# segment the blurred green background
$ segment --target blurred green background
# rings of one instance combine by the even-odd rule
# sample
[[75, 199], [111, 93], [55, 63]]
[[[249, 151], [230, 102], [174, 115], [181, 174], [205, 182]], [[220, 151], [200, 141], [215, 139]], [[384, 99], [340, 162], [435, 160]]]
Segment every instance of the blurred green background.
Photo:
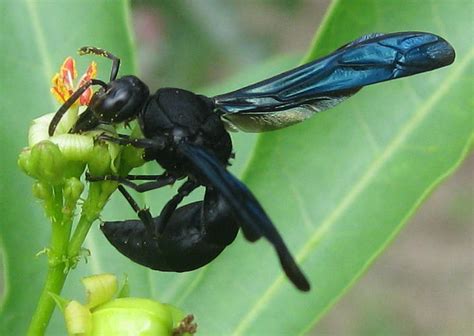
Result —
[[[347, 295], [343, 297], [319, 323], [311, 334], [318, 335], [472, 335], [474, 331], [474, 299], [473, 295], [474, 275], [474, 159], [472, 155], [457, 172], [436, 190], [410, 221], [394, 242]], [[329, 4], [329, 0], [297, 1], [215, 1], [166, 2], [144, 1], [134, 3], [133, 10], [140, 74], [151, 87], [174, 86], [198, 89], [225, 78], [245, 67], [260, 63], [281, 54], [304, 55], [313, 35]], [[460, 1], [460, 6], [469, 3]], [[405, 1], [399, 1], [401, 7]]]
[[[467, 335], [474, 333], [472, 319], [474, 315], [473, 290], [473, 216], [474, 190], [473, 176], [474, 160], [472, 155], [457, 172], [438, 188], [402, 231], [395, 241], [362, 278], [320, 321], [312, 333], [316, 335]], [[327, 0], [301, 1], [221, 1], [217, 0], [195, 1], [170, 1], [137, 1], [132, 4], [133, 13], [132, 28], [135, 34], [139, 75], [153, 89], [165, 86], [175, 86], [199, 91], [256, 65], [286, 56], [302, 59], [329, 4]], [[471, 1], [459, 0], [459, 5], [472, 9]], [[407, 2], [390, 0], [402, 6]], [[2, 85], [8, 84], [2, 78]], [[239, 152], [239, 158], [245, 155]]]

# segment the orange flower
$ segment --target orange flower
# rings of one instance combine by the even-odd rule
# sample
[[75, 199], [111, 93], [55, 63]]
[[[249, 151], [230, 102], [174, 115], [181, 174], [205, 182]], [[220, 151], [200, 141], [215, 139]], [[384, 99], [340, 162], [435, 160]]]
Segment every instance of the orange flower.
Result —
[[[67, 57], [61, 66], [60, 71], [53, 76], [52, 81], [53, 86], [51, 89], [53, 96], [57, 99], [60, 104], [63, 104], [73, 93], [76, 90], [88, 80], [95, 78], [97, 71], [97, 66], [95, 62], [93, 62], [89, 65], [85, 74], [79, 79], [77, 86], [74, 86], [74, 81], [77, 77], [77, 73], [74, 59], [71, 57]], [[92, 88], [89, 87], [80, 97], [78, 101], [73, 104], [75, 105], [88, 105], [89, 102], [93, 94]]]

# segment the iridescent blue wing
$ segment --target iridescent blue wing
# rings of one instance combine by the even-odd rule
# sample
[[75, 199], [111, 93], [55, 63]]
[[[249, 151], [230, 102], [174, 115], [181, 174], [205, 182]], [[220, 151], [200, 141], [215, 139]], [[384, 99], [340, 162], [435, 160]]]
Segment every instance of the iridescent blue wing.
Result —
[[304, 120], [315, 113], [332, 107], [354, 94], [363, 86], [425, 72], [449, 65], [454, 61], [455, 55], [453, 47], [442, 38], [434, 34], [419, 32], [401, 32], [388, 34], [369, 34], [345, 45], [329, 55], [268, 79], [232, 92], [212, 97], [217, 112], [221, 114], [224, 121], [228, 122], [229, 126], [250, 132], [258, 132], [281, 128]]
[[273, 246], [279, 258], [281, 266], [288, 277], [301, 291], [309, 291], [310, 285], [306, 278], [294, 260], [291, 254], [279, 233], [259, 203], [247, 187], [225, 169], [216, 157], [202, 147], [187, 143], [181, 143], [178, 147], [178, 151], [188, 159], [193, 168], [193, 174], [201, 181], [206, 181], [206, 188], [212, 188], [222, 196], [232, 210], [234, 217], [238, 222], [246, 238], [250, 241], [254, 241], [262, 237], [266, 238]]

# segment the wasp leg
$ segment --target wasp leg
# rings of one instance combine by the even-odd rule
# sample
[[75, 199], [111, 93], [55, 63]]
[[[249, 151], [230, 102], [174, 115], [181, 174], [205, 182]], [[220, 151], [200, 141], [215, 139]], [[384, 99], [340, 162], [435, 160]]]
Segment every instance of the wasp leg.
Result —
[[[157, 175], [130, 175], [123, 177], [113, 175], [97, 176], [91, 176], [86, 172], [86, 180], [90, 182], [105, 181], [115, 181], [133, 189], [138, 192], [144, 192], [160, 188], [167, 185], [172, 185], [176, 180], [176, 178], [172, 176], [167, 174]], [[153, 181], [140, 184], [133, 183], [129, 180], [153, 180]]]
[[168, 222], [171, 216], [176, 209], [180, 202], [194, 190], [200, 185], [194, 181], [188, 179], [178, 190], [178, 193], [169, 201], [166, 204], [163, 208], [156, 222], [155, 233], [157, 236], [161, 235], [165, 229]]
[[166, 172], [165, 174], [153, 175], [127, 175], [126, 178], [128, 180], [155, 180], [170, 177]]
[[131, 138], [125, 135], [121, 135], [117, 138], [106, 134], [100, 134], [97, 139], [112, 142], [121, 145], [130, 145], [137, 148], [149, 149], [154, 151], [163, 150], [166, 146], [166, 139], [159, 137], [154, 137], [153, 139], [141, 138]]
[[118, 185], [118, 189], [136, 213], [145, 226], [147, 230], [150, 234], [154, 234], [154, 229], [153, 218], [148, 208], [143, 209], [139, 207], [139, 206], [133, 198], [126, 190], [122, 185]]

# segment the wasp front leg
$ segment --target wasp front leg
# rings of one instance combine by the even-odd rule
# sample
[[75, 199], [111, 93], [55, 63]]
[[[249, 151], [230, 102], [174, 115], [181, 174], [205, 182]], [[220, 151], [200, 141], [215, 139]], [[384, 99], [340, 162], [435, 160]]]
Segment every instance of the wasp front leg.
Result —
[[[165, 186], [174, 184], [177, 178], [167, 173], [162, 174], [158, 175], [127, 175], [126, 177], [122, 177], [114, 175], [96, 176], [92, 176], [86, 173], [86, 180], [90, 182], [107, 181], [115, 181], [126, 186], [131, 188], [140, 193], [149, 191], [157, 189]], [[147, 180], [151, 181], [139, 184], [133, 182], [130, 180]]]

